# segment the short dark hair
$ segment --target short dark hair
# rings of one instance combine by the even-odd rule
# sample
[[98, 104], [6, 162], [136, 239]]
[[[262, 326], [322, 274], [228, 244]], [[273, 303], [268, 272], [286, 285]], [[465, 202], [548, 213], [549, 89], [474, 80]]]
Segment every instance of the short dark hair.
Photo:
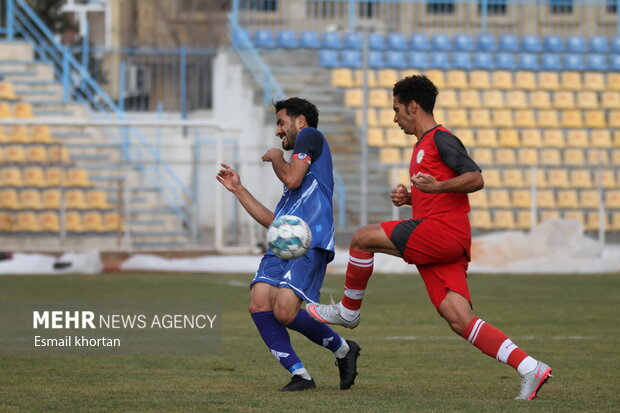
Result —
[[397, 82], [393, 88], [393, 95], [398, 97], [399, 102], [404, 105], [408, 105], [409, 102], [413, 100], [426, 112], [432, 114], [438, 93], [437, 88], [429, 78], [424, 75], [411, 75], [413, 76], [406, 77]]
[[318, 126], [319, 118], [319, 112], [316, 106], [307, 100], [297, 97], [293, 97], [286, 99], [277, 101], [273, 103], [276, 113], [283, 109], [287, 109], [287, 116], [295, 118], [301, 115], [304, 115], [309, 126], [315, 128]]

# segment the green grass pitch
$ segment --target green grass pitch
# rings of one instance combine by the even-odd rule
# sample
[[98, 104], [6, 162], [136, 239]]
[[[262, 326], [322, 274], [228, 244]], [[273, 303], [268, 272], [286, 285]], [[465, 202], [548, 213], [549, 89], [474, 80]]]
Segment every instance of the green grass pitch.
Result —
[[[0, 299], [166, 299], [219, 300], [222, 304], [223, 333], [221, 354], [199, 356], [0, 356], [0, 412], [401, 412], [485, 412], [542, 411], [607, 412], [620, 410], [620, 275], [469, 275], [476, 314], [506, 332], [519, 347], [554, 367], [554, 378], [543, 388], [538, 399], [531, 403], [512, 400], [520, 388], [517, 372], [484, 355], [453, 333], [432, 307], [418, 275], [373, 275], [365, 300], [360, 327], [351, 331], [336, 327], [343, 336], [357, 340], [362, 347], [357, 383], [348, 391], [338, 391], [338, 374], [332, 355], [291, 331], [294, 346], [319, 387], [315, 390], [290, 394], [275, 391], [288, 382], [288, 375], [267, 351], [247, 313], [249, 274], [108, 274], [92, 276], [1, 276]], [[327, 275], [323, 291], [323, 301], [341, 297], [343, 275]]]

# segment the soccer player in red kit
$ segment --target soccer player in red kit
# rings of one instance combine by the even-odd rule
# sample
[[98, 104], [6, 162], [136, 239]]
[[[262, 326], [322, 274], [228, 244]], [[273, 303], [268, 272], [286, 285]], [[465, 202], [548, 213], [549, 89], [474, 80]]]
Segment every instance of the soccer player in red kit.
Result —
[[425, 284], [429, 297], [440, 315], [447, 321], [453, 331], [460, 335], [486, 354], [514, 367], [521, 374], [521, 390], [516, 400], [533, 400], [541, 387], [551, 377], [552, 369], [547, 365], [531, 357], [513, 343], [503, 332], [473, 314], [466, 272], [470, 260], [471, 234], [468, 213], [470, 209], [467, 194], [482, 189], [484, 184], [480, 168], [469, 156], [461, 141], [434, 120], [433, 111], [438, 92], [436, 86], [424, 75], [414, 75], [401, 80], [394, 85], [393, 96], [394, 121], [406, 133], [417, 137], [410, 163], [411, 190], [400, 184], [390, 193], [394, 206], [412, 205], [412, 219], [384, 222], [359, 228], [352, 238], [343, 299], [340, 303], [307, 305], [308, 313], [320, 322], [355, 328], [360, 322], [359, 310], [368, 282], [373, 270], [374, 254], [378, 252], [401, 257], [407, 262], [416, 265]]

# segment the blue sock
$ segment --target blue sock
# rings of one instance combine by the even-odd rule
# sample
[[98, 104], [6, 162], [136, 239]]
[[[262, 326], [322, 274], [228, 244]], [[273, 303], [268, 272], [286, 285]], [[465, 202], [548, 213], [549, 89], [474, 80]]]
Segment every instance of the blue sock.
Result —
[[263, 340], [274, 356], [284, 368], [292, 372], [303, 367], [302, 363], [291, 346], [290, 337], [286, 329], [275, 317], [272, 311], [258, 312], [252, 313], [251, 316]]
[[299, 332], [313, 342], [334, 352], [342, 345], [342, 339], [333, 329], [326, 325], [318, 322], [310, 317], [308, 313], [304, 310], [300, 310], [294, 320], [289, 324], [286, 327]]

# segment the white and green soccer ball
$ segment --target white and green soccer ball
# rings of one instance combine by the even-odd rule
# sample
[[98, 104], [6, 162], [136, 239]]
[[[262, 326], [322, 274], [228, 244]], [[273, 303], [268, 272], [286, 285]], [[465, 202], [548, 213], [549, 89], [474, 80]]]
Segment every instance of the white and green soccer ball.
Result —
[[312, 242], [312, 234], [310, 229], [306, 222], [300, 218], [292, 215], [284, 215], [275, 219], [269, 227], [267, 231], [267, 238], [268, 246], [275, 255], [282, 259], [289, 260], [301, 257], [306, 253]]

